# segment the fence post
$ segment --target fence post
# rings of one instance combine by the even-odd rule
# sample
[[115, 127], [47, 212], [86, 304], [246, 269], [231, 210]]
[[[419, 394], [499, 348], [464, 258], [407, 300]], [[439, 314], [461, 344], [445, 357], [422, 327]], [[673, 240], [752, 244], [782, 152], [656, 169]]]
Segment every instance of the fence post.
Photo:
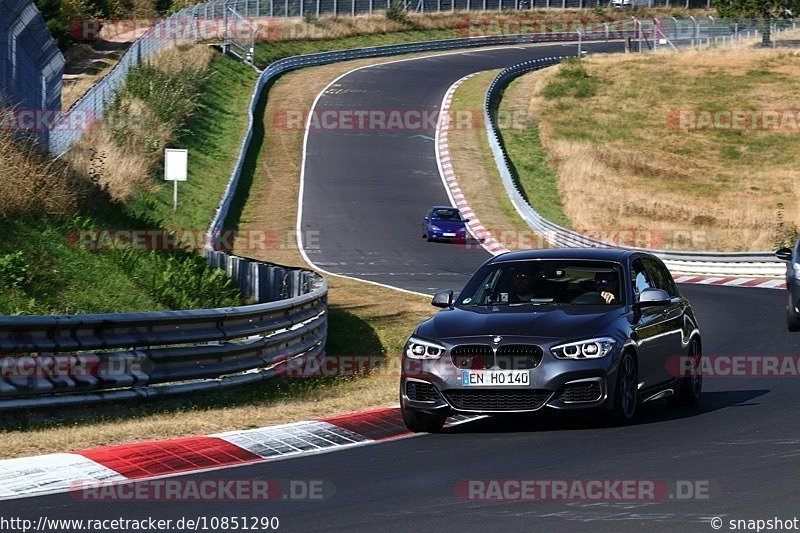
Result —
[[355, 0], [351, 0], [351, 16], [355, 16]]

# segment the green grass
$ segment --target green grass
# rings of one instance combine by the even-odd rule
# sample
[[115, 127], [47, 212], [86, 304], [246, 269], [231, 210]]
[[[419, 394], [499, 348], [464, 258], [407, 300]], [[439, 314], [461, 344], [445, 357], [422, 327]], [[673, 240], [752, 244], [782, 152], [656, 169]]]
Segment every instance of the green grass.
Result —
[[257, 73], [244, 64], [216, 54], [199, 89], [199, 105], [186, 124], [176, 125], [182, 131], [174, 146], [190, 149], [188, 181], [180, 184], [178, 212], [172, 212], [172, 188], [158, 172], [153, 177], [157, 190], [151, 194], [141, 193], [126, 204], [117, 203], [99, 193], [92, 205], [70, 219], [35, 217], [0, 222], [4, 238], [0, 245], [0, 259], [21, 251], [21, 268], [25, 269], [24, 281], [13, 286], [0, 284], [0, 314], [68, 314], [192, 308], [238, 305], [246, 302], [240, 292], [224, 274], [205, 265], [205, 261], [199, 254], [182, 252], [130, 252], [92, 251], [76, 245], [74, 237], [80, 228], [151, 229], [191, 229], [202, 235], [212, 218], [230, 176], [246, 126], [246, 110]]
[[243, 64], [219, 54], [214, 56], [208, 76], [199, 98], [199, 104], [191, 119], [183, 127], [184, 132], [171, 147], [188, 149], [188, 171], [187, 181], [178, 184], [178, 211], [173, 211], [173, 183], [165, 183], [160, 175], [155, 176], [157, 191], [153, 193], [139, 193], [129, 204], [127, 208], [132, 214], [145, 217], [166, 228], [187, 228], [205, 230], [213, 217], [236, 160], [247, 124], [246, 111], [258, 73]]
[[257, 64], [262, 68], [277, 60], [295, 55], [308, 54], [336, 50], [407, 43], [414, 42], [432, 40], [456, 38], [460, 36], [455, 29], [432, 29], [428, 30], [410, 30], [397, 32], [357, 35], [339, 38], [311, 40], [296, 40], [261, 42], [257, 44], [255, 54]]
[[559, 69], [558, 73], [547, 83], [542, 92], [542, 96], [548, 100], [552, 100], [558, 98], [590, 98], [596, 94], [599, 86], [599, 81], [595, 76], [590, 76], [583, 64], [577, 59], [568, 59], [563, 62]]
[[[549, 166], [547, 162], [548, 155], [541, 143], [538, 126], [534, 121], [528, 119], [523, 129], [512, 128], [515, 121], [506, 121], [505, 126], [501, 120], [500, 129], [501, 140], [508, 154], [512, 173], [523, 196], [533, 208], [548, 220], [570, 228], [570, 223], [563, 210], [563, 205], [557, 189], [558, 176]], [[521, 116], [520, 112], [512, 115], [508, 97], [501, 99], [499, 110], [500, 116]], [[518, 89], [520, 80], [514, 80], [506, 90], [506, 95]]]

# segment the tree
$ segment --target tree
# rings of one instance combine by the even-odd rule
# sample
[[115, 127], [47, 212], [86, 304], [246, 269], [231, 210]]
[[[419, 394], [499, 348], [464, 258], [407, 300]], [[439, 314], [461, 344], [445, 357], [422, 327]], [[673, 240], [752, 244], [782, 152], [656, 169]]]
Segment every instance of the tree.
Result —
[[743, 19], [757, 19], [761, 22], [763, 45], [770, 45], [770, 20], [777, 18], [793, 18], [800, 13], [800, 0], [714, 0], [713, 4], [721, 18]]

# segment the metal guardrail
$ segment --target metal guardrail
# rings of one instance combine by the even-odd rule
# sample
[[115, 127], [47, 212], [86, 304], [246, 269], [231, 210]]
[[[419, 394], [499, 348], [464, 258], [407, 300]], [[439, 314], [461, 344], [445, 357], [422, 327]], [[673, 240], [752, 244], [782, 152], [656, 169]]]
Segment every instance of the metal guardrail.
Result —
[[[566, 57], [554, 57], [524, 62], [504, 69], [494, 78], [487, 92], [484, 107], [484, 123], [491, 151], [505, 189], [517, 211], [529, 227], [556, 246], [567, 247], [620, 247], [619, 245], [581, 234], [545, 219], [525, 200], [510, 170], [509, 158], [502, 144], [495, 120], [495, 114], [503, 89], [515, 78], [523, 74], [556, 65]], [[785, 272], [785, 263], [776, 259], [772, 252], [704, 252], [656, 250], [621, 246], [630, 249], [638, 249], [651, 252], [660, 257], [673, 272], [688, 275], [707, 275], [755, 277], [768, 276], [783, 276]]]
[[[562, 34], [523, 34], [462, 38], [370, 47], [294, 56], [275, 61], [262, 71], [252, 94], [248, 111], [248, 127], [227, 187], [208, 231], [206, 242], [216, 242], [216, 236], [221, 234], [241, 173], [244, 162], [252, 140], [253, 127], [256, 119], [255, 110], [265, 86], [284, 73], [300, 68], [351, 60], [432, 51], [442, 51], [500, 45], [526, 44], [548, 42], [567, 42], [576, 41], [579, 36], [576, 32]], [[602, 31], [581, 34], [582, 40], [606, 40], [608, 34]], [[613, 33], [609, 40], [632, 38], [635, 31]]]
[[[84, 94], [52, 127], [47, 141], [49, 154], [59, 158], [86, 133], [86, 128], [75, 128], [74, 124], [98, 120], [124, 84], [129, 72], [158, 53], [176, 45], [206, 39], [203, 35], [206, 21], [222, 22], [222, 24], [210, 24], [211, 28], [223, 28], [218, 40], [227, 48], [233, 47], [241, 57], [248, 57], [256, 37], [257, 19], [266, 24], [267, 34], [276, 22], [270, 19], [323, 15], [350, 16], [375, 13], [389, 7], [393, 0], [265, 0], [212, 0], [189, 6], [160, 21], [136, 40], [120, 59], [117, 65]], [[610, 5], [606, 0], [402, 0], [404, 9], [423, 13], [463, 11], [473, 13], [496, 13], [492, 18], [511, 18], [513, 13], [542, 8], [562, 9], [569, 8], [590, 8]], [[706, 7], [709, 0], [651, 0], [646, 0], [649, 7], [669, 6]], [[247, 35], [240, 35], [245, 27]]]
[[217, 252], [209, 252], [210, 262], [224, 268], [252, 297], [260, 297], [267, 302], [237, 307], [195, 310], [84, 315], [0, 317], [0, 412], [37, 407], [61, 407], [117, 400], [160, 397], [234, 387], [274, 377], [281, 362], [298, 357], [309, 359], [323, 356], [327, 332], [327, 282], [315, 273], [252, 261]]

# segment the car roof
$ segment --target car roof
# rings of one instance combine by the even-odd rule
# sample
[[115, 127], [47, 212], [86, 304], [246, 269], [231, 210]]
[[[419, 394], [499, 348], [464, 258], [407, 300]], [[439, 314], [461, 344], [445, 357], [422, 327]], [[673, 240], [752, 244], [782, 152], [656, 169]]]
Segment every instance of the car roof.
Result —
[[548, 259], [577, 259], [622, 262], [631, 256], [640, 252], [615, 248], [602, 248], [593, 247], [589, 248], [553, 248], [529, 250], [510, 252], [497, 256], [489, 262], [494, 263], [525, 260]]

